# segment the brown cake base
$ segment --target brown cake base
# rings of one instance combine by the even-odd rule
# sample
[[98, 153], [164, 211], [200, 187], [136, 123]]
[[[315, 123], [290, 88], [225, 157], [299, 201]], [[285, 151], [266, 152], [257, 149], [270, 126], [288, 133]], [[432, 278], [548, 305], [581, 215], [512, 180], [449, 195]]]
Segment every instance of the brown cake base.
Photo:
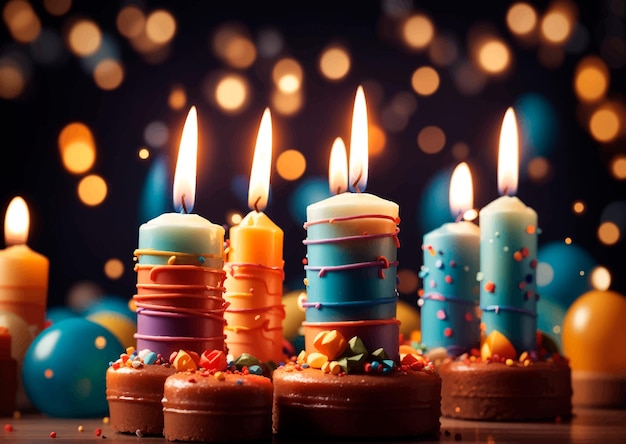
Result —
[[163, 433], [166, 439], [176, 441], [229, 442], [237, 441], [241, 442], [267, 440], [271, 439], [272, 382], [264, 376], [224, 373], [222, 379], [207, 372], [182, 372], [169, 377], [165, 382], [163, 400], [164, 428]]
[[514, 361], [511, 366], [500, 362], [477, 362], [456, 361], [442, 364], [438, 369], [442, 380], [442, 416], [463, 419], [501, 421], [521, 421], [565, 419], [570, 417], [572, 412], [572, 394], [570, 369], [566, 362], [533, 362], [526, 366]]
[[327, 437], [388, 439], [438, 434], [439, 429], [441, 380], [437, 375], [423, 372], [397, 372], [387, 375], [351, 374], [342, 376], [323, 373], [319, 370], [308, 368], [300, 370], [281, 366], [273, 372], [274, 391], [273, 430], [278, 436], [295, 437]]
[[166, 379], [177, 371], [174, 367], [158, 365], [144, 365], [137, 369], [125, 366], [117, 369], [109, 367], [106, 373], [106, 395], [109, 407], [110, 422], [112, 429], [119, 432], [136, 433], [147, 435], [163, 435], [163, 415], [161, 402], [163, 394], [163, 386]]
[[573, 405], [578, 406], [596, 408], [622, 408], [626, 407], [626, 375], [587, 371], [572, 371]]

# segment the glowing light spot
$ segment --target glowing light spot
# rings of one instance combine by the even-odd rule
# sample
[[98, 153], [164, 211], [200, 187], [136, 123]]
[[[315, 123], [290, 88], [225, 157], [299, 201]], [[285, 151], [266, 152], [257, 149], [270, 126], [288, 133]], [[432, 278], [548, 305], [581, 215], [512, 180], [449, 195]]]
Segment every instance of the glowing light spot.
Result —
[[71, 6], [72, 0], [44, 0], [43, 5], [47, 12], [55, 16], [61, 16], [65, 14], [69, 11]]
[[85, 57], [94, 54], [100, 47], [102, 40], [102, 34], [100, 29], [96, 23], [90, 20], [82, 19], [73, 24], [68, 33], [68, 42], [70, 49], [75, 55]]
[[386, 143], [386, 135], [384, 131], [381, 127], [370, 122], [368, 127], [369, 149], [369, 155], [373, 157], [379, 155], [384, 151]]
[[574, 87], [576, 94], [581, 101], [588, 102], [594, 102], [604, 97], [608, 88], [609, 82], [609, 72], [608, 68], [602, 59], [594, 56], [588, 56], [579, 62], [576, 68], [574, 79]]
[[575, 201], [573, 204], [572, 209], [575, 214], [582, 214], [585, 212], [586, 208], [584, 202], [580, 201]]
[[349, 72], [351, 65], [351, 61], [350, 56], [345, 48], [337, 46], [333, 46], [324, 50], [319, 61], [319, 70], [323, 76], [330, 80], [339, 80], [345, 77]]
[[148, 148], [143, 147], [139, 149], [138, 153], [138, 157], [143, 160], [145, 160], [149, 158], [150, 156], [150, 152]]
[[171, 91], [168, 97], [168, 106], [174, 110], [180, 110], [186, 106], [187, 102], [187, 95], [183, 86], [174, 86]]
[[471, 210], [467, 210], [463, 215], [463, 219], [467, 221], [471, 221], [475, 220], [478, 216], [479, 215], [477, 210], [475, 209], [469, 209]]
[[527, 3], [520, 2], [512, 5], [507, 12], [506, 19], [507, 24], [512, 33], [521, 36], [527, 36], [535, 30], [537, 23], [537, 14], [534, 8]]
[[611, 159], [610, 164], [610, 171], [614, 178], [618, 180], [626, 180], [626, 155], [622, 154], [617, 154]]
[[247, 35], [247, 31], [243, 27], [229, 24], [221, 26], [214, 35], [212, 41], [213, 49], [217, 57], [221, 58], [224, 62], [232, 67], [242, 69], [250, 67], [256, 59], [257, 55], [256, 47]]
[[411, 80], [411, 84], [416, 93], [424, 96], [428, 96], [434, 93], [438, 89], [440, 82], [439, 76], [436, 70], [431, 67], [426, 66], [417, 69], [413, 74]]
[[71, 174], [81, 174], [89, 170], [94, 164], [96, 156], [96, 151], [94, 145], [87, 143], [78, 141], [67, 145], [62, 151], [62, 160], [65, 167]]
[[559, 44], [565, 42], [571, 34], [573, 27], [572, 19], [565, 11], [557, 10], [546, 12], [540, 25], [541, 33], [545, 40], [551, 43]]
[[547, 286], [553, 281], [554, 277], [554, 271], [553, 266], [546, 262], [539, 262], [536, 269], [536, 284], [541, 287]]
[[289, 58], [285, 58], [276, 63], [272, 71], [272, 77], [276, 86], [281, 92], [289, 94], [294, 92], [300, 89], [302, 80], [303, 72], [301, 66], [296, 60]]
[[41, 31], [41, 23], [35, 12], [28, 1], [20, 0], [11, 0], [4, 5], [3, 12], [3, 18], [11, 35], [17, 42], [24, 43], [30, 43], [37, 39]]
[[531, 180], [538, 182], [546, 180], [550, 174], [551, 168], [549, 161], [544, 157], [538, 156], [531, 159], [527, 166], [528, 174]]
[[491, 39], [493, 40], [487, 40], [478, 48], [478, 64], [484, 71], [490, 74], [498, 74], [504, 72], [510, 64], [511, 54], [507, 45], [502, 40]]
[[103, 349], [106, 347], [107, 341], [105, 337], [101, 336], [97, 336], [94, 341], [94, 346], [98, 349]]
[[274, 109], [279, 113], [283, 115], [292, 115], [298, 112], [302, 108], [303, 102], [303, 97], [301, 91], [299, 90], [293, 93], [285, 93], [277, 89], [271, 94], [271, 102]]
[[237, 225], [240, 223], [243, 218], [241, 214], [239, 213], [233, 212], [226, 218], [229, 220], [230, 220], [231, 225]]
[[106, 276], [110, 279], [119, 279], [124, 273], [124, 265], [122, 261], [116, 258], [112, 258], [107, 261], [104, 266], [104, 272]]
[[434, 34], [434, 27], [432, 21], [427, 16], [421, 15], [413, 15], [406, 20], [402, 29], [402, 36], [405, 42], [410, 48], [421, 49], [427, 46], [432, 41]]
[[148, 15], [145, 25], [145, 33], [149, 39], [159, 45], [167, 44], [175, 35], [177, 28], [176, 22], [171, 13], [162, 9], [154, 11]]
[[232, 112], [241, 110], [247, 102], [248, 94], [248, 88], [246, 82], [241, 76], [235, 75], [227, 75], [218, 82], [215, 91], [215, 99], [217, 103], [223, 110]]
[[124, 78], [124, 71], [122, 65], [118, 61], [111, 59], [104, 59], [97, 64], [93, 73], [95, 83], [103, 90], [112, 90], [118, 88], [121, 84]]
[[401, 294], [414, 294], [418, 289], [419, 283], [419, 279], [417, 274], [413, 270], [407, 269], [402, 269], [397, 271], [397, 278], [398, 282], [397, 289]]
[[292, 149], [283, 152], [277, 157], [276, 166], [277, 172], [283, 179], [291, 181], [296, 180], [302, 176], [306, 168], [306, 160], [304, 156], [301, 152]]
[[167, 126], [161, 121], [154, 121], [147, 125], [144, 131], [144, 139], [146, 143], [150, 146], [158, 148], [164, 146], [168, 142], [169, 138], [169, 131]]
[[608, 221], [600, 224], [597, 231], [597, 235], [600, 242], [606, 245], [613, 245], [617, 243], [620, 239], [621, 234], [618, 226], [612, 222]]
[[445, 144], [446, 139], [445, 134], [442, 129], [436, 126], [425, 126], [419, 133], [417, 139], [418, 145], [422, 151], [428, 154], [435, 154], [442, 150]]
[[44, 372], [44, 377], [47, 379], [52, 379], [54, 377], [54, 373], [52, 369], [45, 369]]
[[600, 142], [610, 142], [616, 138], [620, 129], [620, 120], [616, 110], [609, 106], [604, 106], [597, 109], [592, 115], [589, 122], [589, 129], [593, 137]]
[[23, 91], [26, 83], [25, 74], [19, 64], [11, 59], [7, 58], [2, 58], [0, 61], [0, 97], [4, 99], [13, 99], [18, 97]]
[[144, 31], [146, 23], [146, 19], [144, 13], [139, 7], [133, 5], [129, 5], [122, 8], [119, 12], [116, 19], [116, 26], [121, 35], [127, 38], [132, 39], [139, 37]]
[[572, 243], [572, 239], [570, 237], [566, 237], [564, 240], [564, 243], [568, 245], [571, 245]]
[[107, 195], [107, 185], [103, 178], [97, 175], [92, 174], [84, 177], [78, 184], [78, 195], [82, 203], [89, 206], [97, 206], [103, 202]]
[[596, 266], [591, 272], [589, 280], [593, 288], [600, 290], [607, 290], [611, 287], [612, 277], [610, 271], [606, 267], [602, 266]]
[[457, 160], [462, 160], [467, 159], [468, 155], [469, 155], [470, 149], [467, 143], [463, 142], [455, 142], [451, 148], [451, 150], [453, 157]]

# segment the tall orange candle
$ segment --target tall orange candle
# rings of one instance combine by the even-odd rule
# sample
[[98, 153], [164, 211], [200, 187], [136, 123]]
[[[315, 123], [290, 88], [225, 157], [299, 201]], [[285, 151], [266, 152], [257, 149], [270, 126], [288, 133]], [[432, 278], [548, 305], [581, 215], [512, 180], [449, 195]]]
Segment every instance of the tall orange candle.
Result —
[[44, 328], [48, 286], [49, 266], [49, 260], [44, 256], [34, 251], [26, 245], [30, 222], [30, 218], [27, 204], [22, 197], [17, 196], [10, 203], [7, 209], [5, 220], [5, 240], [8, 247], [0, 252], [0, 311], [11, 312], [23, 318], [30, 327], [33, 336]]
[[262, 117], [254, 153], [248, 197], [248, 205], [252, 211], [241, 220], [240, 224], [229, 229], [229, 246], [226, 251], [226, 262], [225, 267], [227, 274], [224, 297], [229, 303], [224, 316], [227, 322], [226, 331], [226, 342], [230, 353], [236, 357], [244, 353], [251, 354], [263, 362], [271, 361], [278, 362], [282, 359], [282, 339], [283, 335], [282, 322], [285, 316], [284, 308], [282, 304], [282, 283], [284, 279], [283, 241], [284, 233], [263, 211], [267, 204], [269, 192], [272, 152], [271, 112], [267, 108]]

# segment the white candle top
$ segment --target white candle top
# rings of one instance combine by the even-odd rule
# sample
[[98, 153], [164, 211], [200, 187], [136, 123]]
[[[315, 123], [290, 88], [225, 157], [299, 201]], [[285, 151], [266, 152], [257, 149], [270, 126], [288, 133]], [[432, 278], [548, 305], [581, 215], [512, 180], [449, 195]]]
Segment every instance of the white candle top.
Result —
[[525, 204], [516, 196], [506, 196], [506, 195], [498, 198], [491, 202], [480, 210], [479, 214], [508, 213], [521, 213], [536, 214], [535, 210]]
[[144, 224], [149, 226], [156, 225], [181, 226], [190, 227], [198, 227], [196, 228], [208, 227], [224, 230], [221, 226], [213, 223], [197, 214], [186, 214], [169, 212], [162, 214], [155, 218], [148, 221]]
[[397, 218], [399, 214], [399, 207], [396, 203], [368, 193], [355, 193], [345, 192], [312, 204], [307, 207], [307, 220], [312, 221], [331, 218], [368, 214], [384, 215], [393, 218]]

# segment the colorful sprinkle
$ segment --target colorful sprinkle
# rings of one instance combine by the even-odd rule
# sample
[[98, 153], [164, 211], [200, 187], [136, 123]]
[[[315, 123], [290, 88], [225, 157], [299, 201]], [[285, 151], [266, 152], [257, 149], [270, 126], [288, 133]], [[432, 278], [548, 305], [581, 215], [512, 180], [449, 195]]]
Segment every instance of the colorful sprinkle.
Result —
[[12, 425], [10, 424], [5, 424], [4, 429], [5, 432], [13, 432], [13, 430], [14, 430]]
[[456, 267], [456, 261], [452, 260], [449, 262], [449, 266], [453, 268]]
[[441, 309], [439, 310], [438, 310], [436, 314], [438, 319], [440, 320], [444, 320], [447, 319], [447, 315], [445, 311], [446, 310]]
[[436, 268], [441, 269], [445, 268], [444, 267], [443, 261], [439, 259], [437, 260], [436, 260], [435, 264]]
[[526, 227], [526, 232], [529, 234], [534, 234], [536, 231], [536, 227], [532, 225], [530, 225]]
[[52, 433], [51, 431], [49, 435], [51, 439], [52, 437], [53, 439], [56, 438], [57, 435], [56, 432], [52, 431]]
[[96, 428], [94, 432], [94, 435], [97, 436], [101, 436], [102, 434], [102, 429], [100, 428]]
[[84, 431], [84, 427], [83, 425], [79, 425], [77, 428], [77, 431], [81, 433]]
[[520, 261], [523, 259], [523, 256], [521, 252], [520, 251], [516, 251], [513, 255], [513, 258], [517, 261], [519, 262]]
[[444, 279], [445, 279], [445, 282], [449, 284], [453, 284], [453, 278], [451, 276], [447, 275], [446, 275]]
[[467, 322], [471, 322], [473, 320], [473, 316], [472, 313], [468, 312], [466, 312], [465, 315], [465, 319]]
[[444, 331], [444, 336], [448, 337], [448, 338], [453, 336], [453, 330], [450, 328], [445, 328]]
[[429, 284], [431, 288], [436, 288], [436, 282], [435, 280], [431, 280]]
[[495, 291], [495, 283], [494, 283], [491, 281], [487, 281], [484, 286], [485, 291], [486, 291], [489, 293], [494, 293]]

